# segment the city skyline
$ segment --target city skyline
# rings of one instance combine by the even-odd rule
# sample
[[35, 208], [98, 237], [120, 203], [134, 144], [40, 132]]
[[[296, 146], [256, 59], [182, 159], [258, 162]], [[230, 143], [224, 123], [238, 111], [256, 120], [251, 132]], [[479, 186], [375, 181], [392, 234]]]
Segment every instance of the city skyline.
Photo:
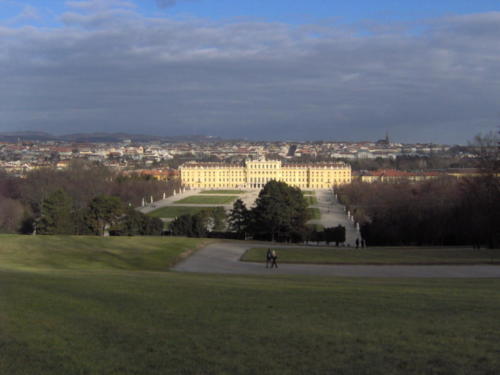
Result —
[[342, 139], [347, 141], [380, 139], [387, 131], [400, 142], [431, 142], [463, 145], [477, 134], [497, 130], [500, 118], [496, 105], [500, 92], [498, 71], [500, 52], [496, 46], [499, 37], [500, 5], [492, 1], [413, 2], [395, 5], [390, 1], [373, 2], [361, 1], [354, 2], [298, 1], [290, 5], [282, 0], [239, 3], [219, 0], [163, 1], [92, 0], [86, 1], [30, 1], [0, 0], [0, 70], [4, 78], [0, 92], [0, 131], [44, 131], [56, 134], [80, 133], [101, 131], [171, 135], [202, 134], [225, 138], [242, 138], [250, 140], [292, 140]]

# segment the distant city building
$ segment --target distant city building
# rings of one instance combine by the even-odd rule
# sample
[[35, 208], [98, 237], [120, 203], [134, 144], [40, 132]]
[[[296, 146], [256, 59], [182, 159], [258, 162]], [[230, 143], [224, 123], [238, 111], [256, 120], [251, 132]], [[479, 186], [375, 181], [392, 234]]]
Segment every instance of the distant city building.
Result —
[[351, 182], [351, 166], [343, 162], [333, 163], [284, 164], [280, 161], [260, 159], [261, 160], [248, 160], [242, 164], [212, 163], [189, 162], [180, 166], [182, 184], [194, 188], [245, 188], [252, 189], [261, 188], [270, 180], [282, 181], [290, 185], [304, 189], [328, 189], [336, 185], [347, 184]]
[[439, 178], [444, 176], [444, 174], [440, 172], [433, 171], [423, 172], [410, 172], [391, 169], [381, 169], [383, 170], [369, 171], [365, 171], [360, 173], [356, 173], [353, 177], [356, 181], [358, 178], [362, 182], [368, 183], [379, 182], [391, 183], [404, 182], [415, 182], [422, 181]]

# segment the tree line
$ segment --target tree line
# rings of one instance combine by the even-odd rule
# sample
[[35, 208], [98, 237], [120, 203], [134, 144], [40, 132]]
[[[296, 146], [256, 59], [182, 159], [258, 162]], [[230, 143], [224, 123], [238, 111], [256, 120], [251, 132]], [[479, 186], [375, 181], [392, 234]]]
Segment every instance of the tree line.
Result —
[[368, 245], [444, 245], [457, 246], [464, 245], [477, 247], [486, 246], [493, 248], [500, 246], [500, 179], [492, 175], [485, 175], [480, 177], [457, 179], [451, 177], [418, 183], [404, 183], [394, 184], [357, 182], [336, 189], [340, 201], [352, 212], [355, 219], [361, 226], [361, 233]]
[[103, 228], [113, 234], [160, 234], [160, 220], [150, 218], [132, 209], [140, 205], [143, 197], [152, 197], [156, 200], [161, 199], [164, 193], [168, 196], [180, 188], [180, 180], [159, 181], [137, 176], [123, 176], [99, 164], [75, 160], [66, 170], [42, 169], [30, 172], [23, 179], [0, 172], [0, 233], [31, 233], [36, 229], [36, 233], [55, 234], [103, 234]]
[[449, 177], [418, 183], [406, 183], [392, 184], [376, 183], [372, 184], [354, 183], [336, 190], [340, 200], [353, 214], [355, 218], [361, 225], [361, 234], [369, 245], [465, 245], [477, 248], [484, 246], [491, 248], [500, 248], [500, 132], [476, 136], [467, 148], [474, 153], [475, 166], [480, 174], [474, 177], [458, 179]]

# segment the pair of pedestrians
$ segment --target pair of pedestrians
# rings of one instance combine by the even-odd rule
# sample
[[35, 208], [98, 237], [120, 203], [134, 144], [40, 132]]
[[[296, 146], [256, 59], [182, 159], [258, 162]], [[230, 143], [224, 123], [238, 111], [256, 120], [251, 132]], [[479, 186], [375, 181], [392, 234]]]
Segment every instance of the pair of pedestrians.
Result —
[[266, 268], [269, 268], [269, 264], [270, 264], [270, 268], [274, 268], [272, 267], [278, 268], [277, 261], [277, 256], [278, 258], [276, 251], [269, 248], [268, 249], [266, 256]]

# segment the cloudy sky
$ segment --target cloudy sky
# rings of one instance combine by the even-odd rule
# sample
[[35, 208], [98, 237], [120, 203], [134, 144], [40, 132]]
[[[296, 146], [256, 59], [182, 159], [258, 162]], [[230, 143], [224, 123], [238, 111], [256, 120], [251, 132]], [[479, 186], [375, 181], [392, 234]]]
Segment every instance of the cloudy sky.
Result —
[[45, 131], [57, 134], [101, 131], [169, 135], [199, 134], [254, 139], [315, 140], [377, 140], [388, 131], [393, 139], [404, 142], [430, 141], [448, 143], [464, 143], [475, 135], [497, 129], [500, 121], [500, 2], [481, 0], [407, 0], [403, 1], [387, 0], [114, 0], [0, 0], [0, 131], [27, 130]]

